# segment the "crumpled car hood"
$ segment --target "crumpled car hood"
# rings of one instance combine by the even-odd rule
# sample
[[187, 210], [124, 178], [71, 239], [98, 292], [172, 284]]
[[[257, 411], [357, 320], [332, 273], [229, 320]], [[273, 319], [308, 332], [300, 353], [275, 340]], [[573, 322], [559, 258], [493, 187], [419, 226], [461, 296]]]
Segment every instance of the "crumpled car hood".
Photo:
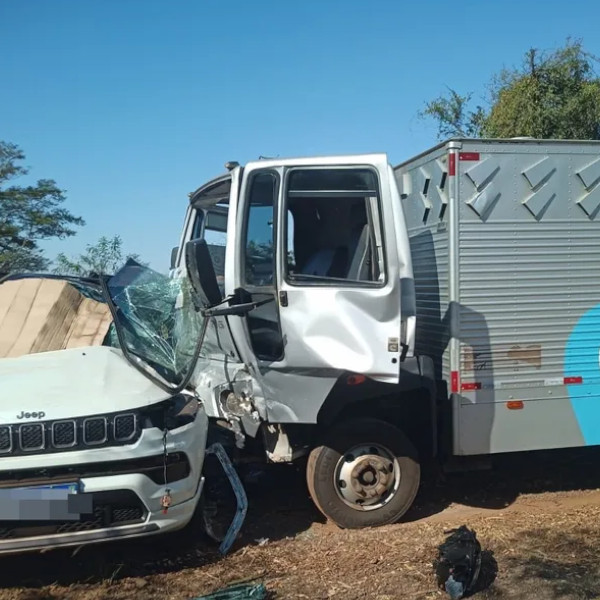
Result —
[[167, 398], [168, 394], [128, 363], [121, 351], [111, 347], [96, 346], [47, 352], [0, 360], [0, 424], [33, 421], [37, 418], [17, 418], [23, 413], [44, 412], [43, 420], [70, 418], [132, 409], [150, 405]]

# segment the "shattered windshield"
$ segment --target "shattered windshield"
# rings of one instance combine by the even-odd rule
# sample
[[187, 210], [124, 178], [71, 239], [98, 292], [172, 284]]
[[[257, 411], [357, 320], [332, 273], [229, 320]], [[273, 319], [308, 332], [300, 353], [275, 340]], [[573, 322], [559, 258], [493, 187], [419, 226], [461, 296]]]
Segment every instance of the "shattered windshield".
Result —
[[171, 387], [180, 386], [193, 368], [197, 351], [204, 333], [204, 317], [194, 309], [190, 285], [187, 277], [170, 278], [130, 259], [123, 268], [106, 281], [106, 288], [116, 309], [116, 318], [111, 333], [111, 345], [121, 346], [128, 358], [136, 362], [148, 373]]
[[[99, 278], [87, 278], [45, 274], [14, 274], [0, 280], [0, 358], [12, 358], [29, 354], [98, 345], [120, 348], [128, 359], [163, 387], [170, 389], [180, 387], [194, 366], [197, 351], [202, 343], [204, 318], [195, 310], [187, 277], [171, 278], [130, 260], [114, 276], [104, 278], [104, 286]], [[108, 307], [107, 293], [112, 301], [114, 312]]]

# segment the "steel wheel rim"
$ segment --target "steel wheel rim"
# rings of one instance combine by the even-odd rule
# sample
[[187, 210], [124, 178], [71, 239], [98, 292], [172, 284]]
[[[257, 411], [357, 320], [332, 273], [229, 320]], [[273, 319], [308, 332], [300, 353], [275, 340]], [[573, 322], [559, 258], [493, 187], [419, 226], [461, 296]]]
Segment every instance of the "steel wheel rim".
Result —
[[399, 462], [394, 453], [384, 446], [377, 443], [367, 443], [354, 446], [341, 456], [334, 471], [334, 485], [337, 495], [345, 504], [358, 511], [369, 511], [378, 509], [384, 506], [393, 498], [399, 487], [401, 479], [401, 471]]

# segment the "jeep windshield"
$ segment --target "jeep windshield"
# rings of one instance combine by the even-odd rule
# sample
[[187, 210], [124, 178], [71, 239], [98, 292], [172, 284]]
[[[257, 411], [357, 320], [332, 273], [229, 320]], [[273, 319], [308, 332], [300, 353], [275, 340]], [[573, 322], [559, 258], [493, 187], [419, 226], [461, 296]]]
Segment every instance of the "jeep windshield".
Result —
[[0, 358], [93, 345], [101, 345], [120, 348], [130, 362], [162, 387], [170, 391], [184, 385], [194, 366], [197, 353], [200, 349], [204, 333], [204, 317], [195, 310], [187, 277], [170, 278], [130, 259], [114, 276], [86, 277], [40, 273], [11, 274], [0, 279]]
[[108, 337], [110, 344], [121, 348], [129, 361], [163, 387], [172, 389], [184, 386], [192, 371], [204, 337], [204, 319], [201, 313], [195, 310], [188, 277], [171, 278], [130, 260], [118, 272], [104, 281], [104, 288], [111, 300], [114, 322]]

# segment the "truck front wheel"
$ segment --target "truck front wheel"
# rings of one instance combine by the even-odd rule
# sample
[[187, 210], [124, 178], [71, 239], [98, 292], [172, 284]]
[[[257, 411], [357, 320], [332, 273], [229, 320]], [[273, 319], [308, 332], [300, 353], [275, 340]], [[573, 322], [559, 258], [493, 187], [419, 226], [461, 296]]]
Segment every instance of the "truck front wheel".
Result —
[[411, 505], [418, 490], [420, 479], [420, 468], [415, 448], [401, 430], [386, 422], [374, 419], [357, 419], [346, 422], [326, 433], [320, 445], [311, 451], [307, 466], [307, 483], [313, 501], [325, 516], [342, 528], [353, 528], [374, 527], [392, 523], [401, 518]]

